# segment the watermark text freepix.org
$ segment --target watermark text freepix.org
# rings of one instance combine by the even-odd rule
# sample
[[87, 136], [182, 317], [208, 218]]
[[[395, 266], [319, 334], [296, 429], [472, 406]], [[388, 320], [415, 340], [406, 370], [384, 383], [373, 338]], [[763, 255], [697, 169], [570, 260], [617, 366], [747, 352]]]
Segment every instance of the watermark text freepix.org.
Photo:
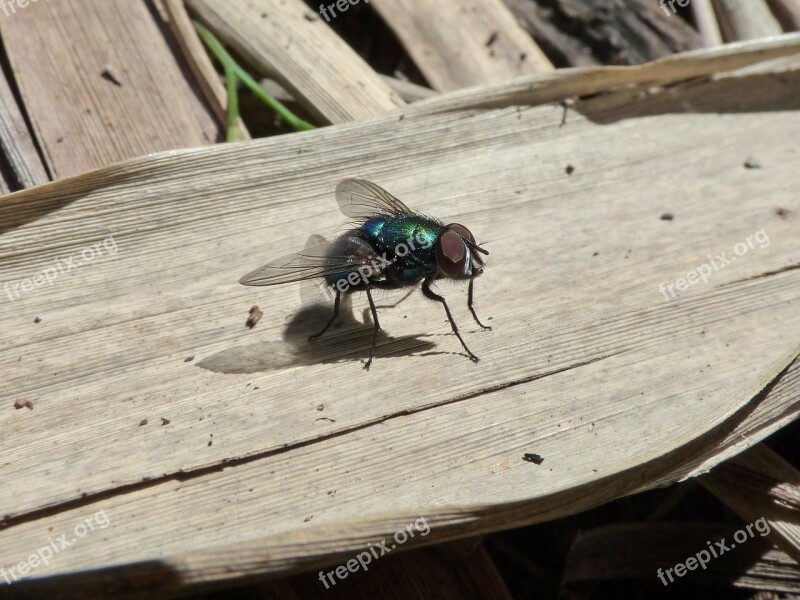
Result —
[[[320, 14], [329, 22], [338, 15], [337, 14], [336, 9], [338, 9], [339, 13], [346, 12], [352, 4], [353, 7], [361, 1], [359, 0], [335, 0], [337, 1], [328, 5], [322, 4], [320, 6]], [[370, 0], [363, 0], [366, 4], [370, 4]], [[331, 15], [329, 18], [328, 14], [329, 10]]]
[[20, 299], [20, 291], [26, 293], [47, 283], [49, 285], [53, 285], [54, 281], [74, 269], [89, 263], [105, 253], [113, 256], [119, 251], [115, 239], [110, 235], [104, 239], [84, 248], [80, 253], [64, 259], [59, 258], [54, 261], [54, 266], [45, 267], [41, 272], [30, 278], [26, 278], [16, 282], [6, 282], [3, 287], [5, 293], [9, 300]]
[[415, 536], [415, 532], [419, 532], [424, 538], [430, 531], [430, 527], [424, 517], [420, 517], [413, 523], [408, 524], [404, 530], [397, 531], [392, 538], [393, 542], [389, 544], [385, 538], [376, 544], [369, 543], [367, 549], [345, 563], [328, 572], [319, 571], [319, 578], [327, 590], [337, 583], [336, 579], [344, 579], [350, 574], [362, 569], [366, 572], [374, 557], [376, 560]]
[[689, 4], [690, 0], [660, 0], [660, 6], [668, 16], [671, 16], [670, 11], [671, 8], [672, 14], [676, 14], [677, 10], [674, 5], [677, 4], [681, 8], [685, 7]]
[[744, 242], [738, 242], [733, 249], [734, 255], [727, 257], [727, 251], [715, 256], [707, 255], [709, 262], [703, 264], [689, 272], [685, 277], [681, 277], [672, 283], [660, 283], [659, 289], [666, 301], [678, 297], [677, 289], [680, 293], [688, 290], [689, 286], [700, 282], [707, 283], [712, 273], [716, 272], [733, 263], [739, 256], [743, 256], [756, 247], [754, 243], [758, 243], [758, 248], [767, 248], [771, 242], [766, 232], [763, 228], [753, 235], [748, 236]]
[[[16, 13], [17, 8], [25, 8], [31, 4], [36, 2], [39, 0], [0, 0], [0, 10], [2, 10], [6, 17], [10, 17], [12, 15]], [[46, 2], [50, 0], [44, 0]]]
[[755, 536], [753, 528], [763, 537], [769, 535], [770, 527], [764, 516], [756, 521], [742, 529], [736, 531], [733, 536], [734, 542], [728, 542], [723, 538], [715, 542], [707, 541], [708, 550], [703, 549], [692, 556], [670, 568], [657, 570], [657, 575], [665, 587], [676, 580], [672, 576], [673, 571], [677, 577], [683, 577], [687, 572], [696, 570], [700, 566], [704, 571], [712, 558], [717, 558], [735, 548], [738, 543], [740, 545]]
[[386, 251], [381, 255], [371, 260], [371, 264], [364, 265], [349, 273], [348, 277], [343, 277], [337, 280], [335, 284], [328, 285], [324, 283], [320, 283], [320, 291], [329, 300], [335, 296], [334, 291], [345, 293], [350, 287], [354, 287], [363, 282], [366, 286], [369, 282], [369, 278], [376, 272], [380, 273], [387, 267], [419, 247], [428, 249], [433, 243], [429, 238], [418, 232], [415, 236], [410, 237], [404, 242], [399, 243], [394, 250], [394, 258], [388, 260]]
[[10, 584], [27, 575], [43, 564], [48, 566], [53, 556], [74, 544], [96, 529], [106, 529], [110, 524], [110, 520], [104, 510], [100, 510], [74, 526], [72, 532], [73, 536], [67, 540], [69, 533], [64, 533], [56, 537], [50, 537], [47, 544], [33, 552], [24, 560], [13, 566], [0, 568], [0, 585], [4, 583]]

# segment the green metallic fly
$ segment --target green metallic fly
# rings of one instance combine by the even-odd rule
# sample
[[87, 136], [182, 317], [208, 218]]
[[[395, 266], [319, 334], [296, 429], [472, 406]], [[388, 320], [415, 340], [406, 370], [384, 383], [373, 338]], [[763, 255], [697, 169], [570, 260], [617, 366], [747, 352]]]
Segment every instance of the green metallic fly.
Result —
[[323, 335], [338, 316], [341, 294], [365, 291], [369, 302], [374, 325], [372, 347], [364, 368], [369, 369], [375, 355], [378, 333], [381, 329], [371, 289], [393, 290], [413, 286], [422, 281], [421, 289], [424, 296], [442, 304], [453, 331], [472, 362], [480, 360], [469, 349], [461, 336], [444, 297], [432, 291], [431, 286], [436, 279], [469, 280], [468, 306], [475, 321], [483, 330], [491, 330], [479, 321], [473, 305], [473, 280], [483, 272], [486, 263], [480, 257], [489, 253], [477, 244], [473, 235], [465, 226], [455, 223], [445, 225], [437, 219], [412, 211], [399, 200], [374, 183], [359, 179], [346, 179], [337, 184], [335, 197], [343, 214], [359, 223], [331, 242], [281, 257], [243, 276], [238, 283], [251, 286], [270, 286], [314, 278], [322, 278], [335, 294], [333, 315], [322, 330], [308, 339], [313, 340]]

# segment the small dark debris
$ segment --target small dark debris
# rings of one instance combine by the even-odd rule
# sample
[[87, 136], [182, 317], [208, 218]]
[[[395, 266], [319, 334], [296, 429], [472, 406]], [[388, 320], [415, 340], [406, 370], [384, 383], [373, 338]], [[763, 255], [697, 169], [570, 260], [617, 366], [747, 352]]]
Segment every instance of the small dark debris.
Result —
[[567, 175], [570, 175], [574, 173], [575, 169], [575, 168], [572, 164], [568, 164], [566, 167], [565, 171]]
[[323, 411], [325, 407], [325, 405], [321, 403], [317, 405], [316, 408], [317, 411]]
[[211, 441], [210, 439], [207, 444], [208, 447], [211, 447], [213, 443], [212, 439]]
[[787, 209], [781, 207], [777, 207], [774, 212], [778, 216], [782, 219], [787, 219], [791, 211]]
[[524, 461], [533, 463], [537, 465], [541, 465], [545, 459], [538, 454], [532, 453], [526, 453], [523, 457]]
[[37, 324], [41, 322], [41, 318], [38, 316], [36, 316], [33, 322]]
[[254, 328], [259, 321], [263, 315], [263, 312], [259, 309], [257, 305], [253, 305], [249, 311], [249, 316], [246, 322], [246, 328], [250, 329]]
[[304, 518], [304, 522], [308, 522], [313, 519], [313, 515], [309, 516]]
[[574, 105], [574, 101], [572, 99], [568, 99], [560, 102], [559, 104], [562, 106], [563, 110], [561, 122], [559, 128], [563, 127], [567, 121], [567, 114], [570, 106]]
[[399, 121], [403, 121], [405, 117], [405, 115], [403, 114], [401, 114], [398, 119]]
[[744, 166], [748, 169], [761, 169], [762, 167], [761, 163], [757, 159], [753, 157], [750, 157], [745, 161]]
[[140, 428], [142, 426], [143, 426], [147, 425], [148, 421], [147, 419], [142, 419], [139, 423]]
[[324, 417], [320, 418], [317, 418], [316, 421], [328, 421], [332, 423], [336, 422], [335, 419]]
[[488, 47], [492, 46], [497, 40], [499, 36], [499, 32], [495, 31], [490, 34], [490, 35], [485, 45]]
[[327, 493], [327, 495], [332, 496], [334, 496], [337, 490], [329, 490]]
[[523, 62], [525, 61], [527, 57], [527, 53], [523, 52], [519, 54], [519, 62]]
[[660, 216], [660, 220], [669, 221], [673, 221], [675, 216], [671, 213], [664, 213]]
[[26, 407], [30, 410], [33, 410], [33, 405], [29, 399], [19, 398], [14, 403], [14, 409], [21, 409]]
[[193, 361], [195, 357], [196, 356], [192, 355], [184, 359], [184, 362], [188, 363], [189, 362]]
[[597, 251], [593, 252], [592, 256], [595, 257], [599, 255], [599, 252], [595, 252]]
[[168, 419], [161, 417], [162, 426], [168, 425], [171, 421]]
[[106, 65], [103, 69], [101, 73], [101, 77], [114, 84], [119, 87], [122, 87], [122, 82], [121, 78], [115, 69], [110, 65]]

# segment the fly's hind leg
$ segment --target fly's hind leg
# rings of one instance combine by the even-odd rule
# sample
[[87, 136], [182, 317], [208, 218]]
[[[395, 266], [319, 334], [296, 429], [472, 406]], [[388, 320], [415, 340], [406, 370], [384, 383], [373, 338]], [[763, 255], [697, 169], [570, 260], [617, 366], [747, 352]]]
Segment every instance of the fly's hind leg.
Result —
[[323, 335], [330, 327], [337, 317], [339, 313], [341, 292], [337, 290], [334, 303], [334, 313], [322, 330], [318, 333], [309, 337], [309, 341], [313, 341], [317, 339]]
[[381, 329], [378, 318], [376, 307], [372, 297], [371, 291], [369, 287], [366, 287], [366, 292], [372, 315], [374, 326], [373, 339], [369, 358], [364, 364], [363, 369], [369, 370], [371, 364], [374, 358], [376, 350], [377, 338], [378, 334]]

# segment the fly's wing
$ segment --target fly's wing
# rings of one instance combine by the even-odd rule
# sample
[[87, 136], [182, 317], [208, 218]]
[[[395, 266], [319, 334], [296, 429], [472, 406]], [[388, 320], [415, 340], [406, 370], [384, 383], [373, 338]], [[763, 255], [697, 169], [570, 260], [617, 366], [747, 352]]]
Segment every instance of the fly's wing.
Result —
[[362, 179], [344, 179], [336, 186], [335, 197], [343, 214], [354, 219], [365, 219], [378, 214], [401, 215], [413, 212], [403, 203], [378, 185]]
[[251, 286], [269, 286], [304, 280], [352, 271], [366, 265], [373, 265], [373, 260], [377, 260], [375, 253], [367, 243], [359, 238], [345, 236], [332, 243], [325, 243], [306, 248], [299, 252], [283, 256], [245, 275], [239, 280], [240, 284]]

